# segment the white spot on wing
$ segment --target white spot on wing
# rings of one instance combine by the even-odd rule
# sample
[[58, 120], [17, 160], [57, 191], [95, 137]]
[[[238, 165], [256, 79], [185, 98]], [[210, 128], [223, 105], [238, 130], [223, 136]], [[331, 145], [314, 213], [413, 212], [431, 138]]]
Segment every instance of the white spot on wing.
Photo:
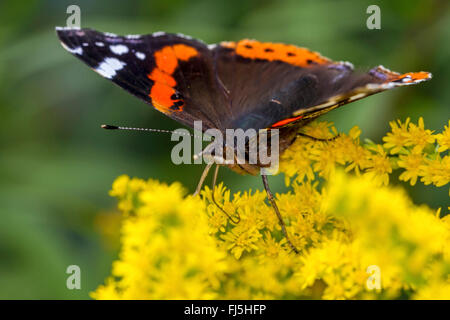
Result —
[[105, 32], [104, 35], [108, 37], [117, 37], [117, 34], [112, 33], [108, 32]]
[[179, 37], [189, 40], [192, 40], [192, 37], [187, 35], [185, 35], [181, 33], [179, 33], [175, 34]]
[[95, 45], [100, 47], [104, 47], [104, 43], [102, 42], [95, 42]]
[[67, 46], [65, 43], [61, 42], [61, 44], [68, 52], [79, 55], [82, 55], [83, 51], [84, 50], [80, 47], [73, 48], [73, 49]]
[[412, 80], [411, 76], [409, 75], [405, 76], [404, 79], [403, 77], [401, 81], [404, 82], [408, 82]]
[[387, 68], [382, 65], [380, 65], [376, 68], [383, 72], [388, 73], [394, 73], [394, 72]]
[[217, 46], [217, 44], [208, 44], [208, 48], [211, 50], [215, 49]]
[[131, 39], [138, 39], [142, 36], [140, 35], [127, 35], [126, 38]]
[[390, 89], [395, 87], [399, 85], [392, 82], [387, 82], [389, 83], [384, 83], [380, 84], [370, 83], [366, 85], [366, 88], [371, 91], [384, 90]]
[[127, 64], [115, 58], [113, 58], [109, 57], [104, 59], [95, 70], [97, 72], [104, 77], [109, 79], [113, 78], [116, 74], [116, 71], [120, 70]]
[[143, 60], [147, 57], [146, 56], [144, 53], [140, 52], [136, 52], [135, 54], [138, 59]]
[[116, 45], [110, 45], [110, 50], [114, 53], [118, 55], [121, 55], [128, 52], [129, 50], [127, 46], [120, 44]]
[[59, 31], [64, 30], [80, 30], [80, 28], [78, 27], [63, 27], [57, 26], [56, 25], [55, 30]]
[[355, 95], [354, 95], [349, 98], [349, 101], [354, 101], [362, 98], [368, 95], [366, 94], [368, 93], [359, 93]]
[[350, 62], [346, 61], [342, 61], [338, 62], [338, 63], [347, 67], [352, 70], [354, 69], [354, 65]]
[[162, 31], [159, 31], [152, 33], [152, 36], [156, 37], [163, 36], [167, 33], [164, 32]]

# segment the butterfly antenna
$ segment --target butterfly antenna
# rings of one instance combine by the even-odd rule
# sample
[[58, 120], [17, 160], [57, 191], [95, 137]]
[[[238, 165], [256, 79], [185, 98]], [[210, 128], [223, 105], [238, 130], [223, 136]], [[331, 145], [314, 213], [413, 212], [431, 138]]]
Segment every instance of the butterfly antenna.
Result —
[[271, 191], [268, 184], [267, 175], [260, 175], [262, 176], [263, 184], [267, 194], [269, 200], [278, 218], [280, 226], [281, 226], [282, 232], [286, 239], [289, 245], [294, 252], [298, 254], [299, 250], [295, 247], [288, 236], [287, 229], [286, 231], [286, 226], [281, 215], [277, 206], [275, 200]]
[[232, 223], [237, 224], [240, 222], [240, 216], [238, 212], [236, 210], [236, 218], [234, 218], [224, 210], [222, 206], [219, 205], [216, 201], [214, 196], [216, 183], [219, 169], [220, 165], [216, 165], [216, 169], [214, 173], [212, 185], [212, 202], [229, 218]]
[[178, 130], [167, 130], [161, 129], [145, 128], [129, 127], [119, 126], [104, 124], [100, 126], [102, 127], [101, 128], [108, 130], [116, 130], [137, 131], [153, 132], [164, 133], [168, 133], [172, 134], [174, 133], [180, 135], [186, 135], [190, 136], [197, 137], [197, 136], [190, 133], [177, 131]]

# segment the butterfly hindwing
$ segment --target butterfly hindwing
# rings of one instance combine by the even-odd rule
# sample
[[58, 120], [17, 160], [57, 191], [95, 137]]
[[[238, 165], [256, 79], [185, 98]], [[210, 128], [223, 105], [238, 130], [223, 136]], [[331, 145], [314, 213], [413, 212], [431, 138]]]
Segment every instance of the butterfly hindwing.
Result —
[[301, 119], [312, 119], [339, 106], [362, 98], [372, 94], [399, 86], [417, 83], [431, 78], [431, 74], [424, 72], [401, 74], [389, 70], [381, 66], [372, 69], [368, 72], [361, 72], [353, 70], [353, 66], [347, 62], [335, 62], [307, 49], [289, 45], [273, 43], [265, 43], [252, 40], [242, 40], [238, 42], [223, 42], [214, 48], [214, 55], [219, 76], [223, 85], [229, 93], [229, 103], [231, 107], [232, 117], [228, 119], [227, 126], [232, 127], [253, 128], [257, 129], [283, 126], [297, 122]]

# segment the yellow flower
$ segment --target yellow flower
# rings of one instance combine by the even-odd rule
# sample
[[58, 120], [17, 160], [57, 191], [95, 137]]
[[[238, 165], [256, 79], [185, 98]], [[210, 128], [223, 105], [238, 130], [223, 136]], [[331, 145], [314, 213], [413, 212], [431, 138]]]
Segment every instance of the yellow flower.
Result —
[[421, 180], [425, 185], [432, 184], [438, 187], [446, 185], [450, 182], [450, 156], [446, 155], [441, 159], [439, 156], [435, 159], [426, 159], [425, 164], [420, 167], [422, 179]]
[[258, 241], [261, 236], [256, 227], [248, 227], [241, 224], [233, 229], [229, 232], [224, 235], [222, 235], [221, 239], [225, 240], [227, 244], [227, 249], [231, 249], [231, 252], [237, 260], [240, 258], [244, 250], [250, 252], [259, 248], [255, 245]]
[[[278, 220], [263, 191], [242, 191], [232, 194], [221, 182], [216, 186], [214, 199], [231, 216], [241, 218], [237, 224], [229, 220], [224, 212], [213, 203], [211, 189], [206, 187], [198, 198], [188, 195], [180, 183], [165, 184], [154, 180], [144, 180], [120, 175], [113, 184], [110, 194], [117, 198], [119, 210], [123, 213], [121, 223], [120, 254], [112, 266], [111, 276], [91, 294], [94, 299], [356, 299], [450, 299], [450, 216], [414, 203], [400, 186], [389, 186], [389, 174], [398, 170], [401, 180], [414, 185], [419, 181], [439, 187], [450, 183], [450, 156], [442, 153], [448, 150], [448, 126], [441, 135], [434, 136], [431, 130], [425, 129], [423, 119], [416, 125], [408, 119], [404, 122], [391, 122], [391, 131], [383, 140], [383, 145], [370, 142], [360, 144], [360, 128], [356, 127], [332, 141], [318, 142], [302, 136], [284, 153], [280, 167], [290, 190], [275, 196], [290, 238], [301, 253], [293, 253], [281, 231]], [[306, 134], [320, 138], [331, 138], [338, 132], [330, 122], [309, 124], [304, 130]]]
[[404, 124], [399, 120], [395, 121], [391, 121], [390, 124], [392, 132], [388, 133], [383, 139], [384, 143], [384, 148], [389, 149], [391, 154], [395, 154], [400, 153], [403, 148], [409, 143], [408, 130], [408, 126], [410, 122], [410, 118], [407, 118]]
[[340, 151], [346, 157], [346, 161], [349, 162], [345, 170], [348, 172], [354, 170], [356, 174], [360, 174], [361, 170], [366, 169], [370, 164], [369, 157], [370, 159], [370, 151], [359, 144], [360, 129], [357, 127], [350, 129], [349, 136], [342, 135], [336, 142], [337, 145], [341, 144], [343, 145]]
[[215, 298], [221, 281], [227, 268], [226, 253], [217, 246], [218, 239], [210, 236], [204, 203], [200, 198], [184, 197], [185, 192], [181, 185], [177, 183], [170, 185], [160, 183], [153, 180], [145, 181], [138, 179], [126, 179], [119, 177], [127, 194], [120, 193], [120, 197], [129, 197], [141, 200], [133, 203], [133, 210], [138, 214], [126, 216], [122, 226], [122, 247], [119, 259], [113, 265], [112, 277], [91, 296], [97, 299], [162, 299], [169, 296], [174, 299], [208, 299]]
[[389, 175], [392, 171], [392, 167], [388, 156], [386, 152], [380, 144], [371, 149], [376, 152], [369, 155], [369, 161], [368, 168], [366, 171], [366, 175], [372, 177], [376, 181], [378, 185], [388, 185], [389, 181]]
[[400, 175], [399, 179], [403, 181], [410, 181], [411, 185], [415, 185], [418, 177], [421, 173], [421, 166], [424, 162], [423, 155], [420, 153], [415, 152], [405, 155], [399, 155], [398, 167], [405, 168], [405, 171]]
[[[318, 138], [323, 139], [328, 139], [332, 138], [338, 134], [336, 129], [331, 122], [321, 121], [323, 122], [314, 122], [312, 123], [308, 126], [303, 128], [303, 130], [307, 135]], [[310, 139], [309, 142], [313, 142]]]
[[421, 116], [417, 125], [410, 122], [407, 137], [407, 141], [406, 146], [413, 146], [413, 152], [418, 152], [423, 150], [427, 145], [432, 143], [435, 141], [435, 137], [432, 131], [424, 128], [424, 122]]
[[[359, 260], [371, 265], [378, 265], [384, 278], [383, 286], [395, 287], [394, 282], [399, 281], [405, 285], [419, 286], [424, 282], [423, 273], [431, 261], [435, 261], [437, 256], [444, 254], [450, 231], [449, 226], [436, 216], [433, 211], [425, 207], [416, 207], [402, 189], [383, 187], [379, 187], [372, 181], [361, 178], [349, 179], [341, 173], [332, 180], [323, 203], [327, 211], [333, 212], [336, 217], [340, 217], [348, 220], [351, 230], [355, 230], [353, 244], [359, 244], [362, 250], [357, 251], [360, 256]], [[445, 275], [445, 269], [439, 274], [432, 273], [431, 277]], [[440, 263], [444, 266], [449, 266], [449, 261], [441, 260]]]
[[436, 139], [439, 145], [438, 152], [443, 152], [449, 149], [450, 149], [450, 119], [449, 121], [449, 125], [447, 126], [445, 126], [445, 130], [441, 133], [436, 135]]
[[[314, 146], [314, 145], [308, 143], [307, 138], [300, 137], [296, 139], [295, 145], [299, 147], [296, 147], [294, 152], [292, 148], [287, 149], [282, 156], [282, 160], [285, 160], [280, 163], [280, 168], [285, 174], [285, 181], [288, 186], [292, 177], [296, 176], [298, 180], [302, 181], [306, 179], [309, 180], [315, 180], [315, 175], [313, 169], [311, 166], [312, 163], [309, 157], [310, 151]], [[288, 164], [295, 163], [297, 164], [294, 166]]]
[[120, 175], [114, 182], [112, 188], [113, 189], [109, 192], [110, 196], [122, 197], [123, 196], [126, 194], [128, 185], [130, 178], [126, 175]]
[[447, 283], [438, 282], [434, 283], [430, 286], [427, 286], [419, 290], [419, 292], [415, 295], [414, 296], [415, 299], [422, 300], [450, 300], [450, 281], [447, 281]]

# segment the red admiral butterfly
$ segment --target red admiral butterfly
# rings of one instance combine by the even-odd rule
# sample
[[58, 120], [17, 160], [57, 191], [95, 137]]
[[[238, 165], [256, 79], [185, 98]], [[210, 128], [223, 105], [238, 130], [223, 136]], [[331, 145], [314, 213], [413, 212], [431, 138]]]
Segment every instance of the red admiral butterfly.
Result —
[[[245, 40], [208, 45], [200, 41], [184, 35], [159, 32], [147, 35], [133, 35], [123, 36], [86, 29], [57, 28], [57, 33], [64, 48], [97, 72], [173, 119], [192, 128], [195, 121], [202, 120], [203, 130], [215, 128], [224, 133], [226, 129], [279, 129], [279, 152], [281, 153], [292, 144], [299, 134], [298, 129], [319, 116], [338, 107], [378, 92], [431, 79], [431, 74], [427, 72], [396, 73], [380, 66], [365, 72], [354, 71], [351, 63], [333, 61], [305, 48], [279, 43], [259, 42], [255, 40]], [[269, 188], [266, 175], [261, 175], [269, 199], [279, 219], [282, 230], [293, 250], [297, 251], [288, 238], [283, 221]], [[228, 164], [234, 171], [256, 175], [260, 172], [260, 164]], [[208, 164], [200, 181], [198, 191], [212, 164]], [[217, 165], [213, 180], [214, 187], [219, 166]], [[228, 215], [216, 202], [217, 206]]]

